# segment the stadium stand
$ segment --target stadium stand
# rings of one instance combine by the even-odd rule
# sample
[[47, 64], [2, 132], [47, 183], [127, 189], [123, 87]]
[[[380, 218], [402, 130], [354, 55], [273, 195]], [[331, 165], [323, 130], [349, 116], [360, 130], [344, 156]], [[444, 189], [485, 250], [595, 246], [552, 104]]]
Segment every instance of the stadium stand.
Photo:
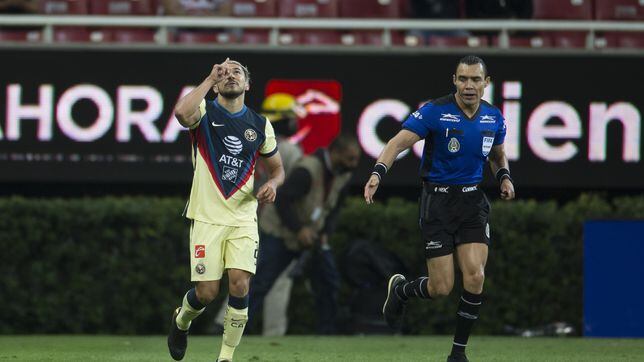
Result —
[[278, 4], [278, 16], [283, 17], [289, 17], [308, 18], [312, 17], [327, 18], [334, 18], [338, 16], [338, 0], [280, 0]]
[[344, 1], [340, 1], [340, 16], [346, 18], [402, 18], [402, 8], [398, 0], [358, 0], [348, 1]]
[[533, 0], [534, 11], [533, 16], [536, 19], [564, 19], [591, 20], [593, 17], [592, 8], [592, 4], [590, 0]]
[[232, 5], [232, 15], [239, 17], [277, 17], [277, 0], [233, 0]]
[[[230, 44], [312, 45], [363, 46], [393, 46], [446, 48], [455, 47], [495, 47], [588, 49], [643, 48], [644, 0], [533, 0], [534, 27], [530, 28], [531, 20], [515, 21], [520, 27], [509, 27], [500, 19], [497, 26], [474, 20], [461, 20], [457, 23], [435, 21], [430, 19], [413, 21], [405, 19], [411, 9], [409, 0], [230, 0], [232, 17], [199, 17], [194, 19], [212, 19], [212, 25], [203, 23], [194, 27], [184, 18], [173, 18], [171, 23], [153, 20], [155, 15], [163, 13], [160, 3], [167, 4], [162, 0], [43, 0], [40, 4], [41, 13], [48, 15], [96, 15], [79, 23], [57, 22], [55, 17], [45, 22], [19, 24], [13, 23], [13, 28], [0, 24], [0, 42], [102, 42], [145, 43]], [[129, 19], [125, 24], [123, 16], [141, 16], [141, 24]], [[240, 19], [242, 25], [221, 19]], [[327, 26], [347, 19], [353, 20], [334, 26]], [[112, 17], [116, 20], [110, 23], [105, 20]], [[466, 2], [460, 0], [461, 11]], [[541, 21], [550, 21], [554, 28]], [[371, 22], [368, 27], [361, 22]], [[556, 24], [571, 24], [562, 27]], [[431, 36], [422, 35], [429, 32]]]
[[640, 0], [595, 0], [595, 19], [600, 20], [644, 20], [644, 1]]

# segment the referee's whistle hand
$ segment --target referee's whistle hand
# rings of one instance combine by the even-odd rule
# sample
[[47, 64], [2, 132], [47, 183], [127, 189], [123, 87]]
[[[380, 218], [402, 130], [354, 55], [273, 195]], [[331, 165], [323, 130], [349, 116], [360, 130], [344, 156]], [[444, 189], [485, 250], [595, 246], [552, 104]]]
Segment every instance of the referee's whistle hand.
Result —
[[365, 186], [364, 193], [365, 200], [367, 204], [371, 204], [375, 201], [373, 201], [373, 197], [379, 185], [379, 180], [377, 176], [372, 174], [370, 178], [367, 182]]

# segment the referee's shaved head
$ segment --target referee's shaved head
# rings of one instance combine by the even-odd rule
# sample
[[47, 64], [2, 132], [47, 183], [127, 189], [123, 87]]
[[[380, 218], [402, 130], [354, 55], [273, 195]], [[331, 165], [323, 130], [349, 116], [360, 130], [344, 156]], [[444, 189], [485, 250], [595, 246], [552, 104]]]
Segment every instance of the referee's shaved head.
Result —
[[485, 63], [480, 57], [473, 55], [468, 55], [462, 58], [461, 58], [457, 64], [457, 69], [460, 64], [471, 65], [479, 64], [482, 66], [483, 70], [484, 76], [488, 75], [487, 71], [487, 67]]

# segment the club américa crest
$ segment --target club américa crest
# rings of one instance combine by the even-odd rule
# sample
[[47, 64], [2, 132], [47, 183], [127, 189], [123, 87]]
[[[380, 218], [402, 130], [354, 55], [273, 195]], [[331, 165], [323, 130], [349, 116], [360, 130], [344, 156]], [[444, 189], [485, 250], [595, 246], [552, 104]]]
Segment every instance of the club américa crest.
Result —
[[244, 136], [247, 141], [252, 142], [256, 140], [257, 139], [257, 135], [256, 131], [250, 128], [248, 129], [246, 129], [244, 133]]

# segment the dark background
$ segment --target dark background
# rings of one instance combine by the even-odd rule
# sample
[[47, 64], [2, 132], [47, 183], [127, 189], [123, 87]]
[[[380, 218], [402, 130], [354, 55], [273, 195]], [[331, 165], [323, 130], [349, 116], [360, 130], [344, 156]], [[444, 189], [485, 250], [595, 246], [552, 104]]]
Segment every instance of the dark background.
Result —
[[[197, 84], [206, 77], [213, 65], [229, 56], [248, 65], [252, 74], [251, 90], [247, 95], [247, 105], [258, 110], [263, 98], [265, 84], [271, 79], [337, 79], [343, 86], [342, 116], [344, 132], [355, 132], [358, 118], [367, 105], [378, 99], [397, 99], [407, 104], [413, 111], [420, 102], [452, 92], [451, 78], [456, 63], [462, 54], [398, 53], [368, 53], [215, 51], [169, 51], [59, 50], [22, 50], [2, 49], [0, 53], [4, 70], [0, 75], [0, 126], [5, 137], [0, 140], [0, 194], [14, 194], [55, 196], [133, 193], [186, 195], [192, 175], [187, 133], [183, 133], [176, 143], [151, 143], [144, 140], [137, 128], [132, 127], [132, 141], [125, 143], [116, 142], [115, 125], [99, 140], [89, 143], [73, 142], [59, 130], [53, 108], [53, 139], [45, 142], [36, 140], [36, 121], [22, 120], [20, 141], [6, 140], [6, 93], [8, 84], [22, 84], [22, 104], [36, 103], [40, 84], [54, 85], [54, 105], [66, 89], [79, 84], [96, 84], [110, 95], [116, 112], [116, 88], [122, 85], [148, 85], [157, 89], [164, 98], [163, 112], [157, 123], [161, 133], [165, 127], [183, 86]], [[521, 157], [511, 167], [520, 196], [567, 198], [582, 191], [599, 190], [612, 194], [624, 194], [640, 190], [644, 172], [643, 162], [628, 163], [621, 160], [623, 130], [618, 121], [608, 126], [606, 162], [588, 162], [588, 115], [590, 102], [629, 102], [641, 111], [644, 106], [644, 96], [638, 86], [644, 79], [641, 70], [642, 57], [598, 55], [484, 55], [494, 83], [494, 105], [502, 106], [502, 81], [521, 81], [523, 85], [521, 123]], [[578, 147], [578, 155], [566, 162], [545, 162], [532, 153], [526, 141], [526, 124], [529, 116], [539, 104], [553, 100], [568, 102], [578, 111], [582, 125], [582, 136], [572, 142]], [[398, 162], [384, 184], [382, 194], [415, 197], [416, 193], [418, 158], [410, 155]], [[83, 159], [89, 153], [108, 155], [136, 155], [140, 162], [88, 162]], [[11, 161], [8, 154], [64, 154], [64, 161]], [[93, 121], [98, 113], [89, 101], [80, 101], [74, 108], [73, 117], [81, 126], [83, 117]], [[375, 160], [365, 154], [354, 179], [353, 190], [358, 193]], [[384, 119], [376, 131], [384, 142], [399, 130], [399, 122]], [[81, 162], [71, 162], [68, 155], [81, 154]], [[489, 189], [494, 185], [488, 172], [484, 186]], [[156, 161], [159, 154], [171, 160], [167, 162]], [[562, 140], [551, 140], [550, 144], [559, 144]], [[554, 118], [549, 124], [559, 124]]]

